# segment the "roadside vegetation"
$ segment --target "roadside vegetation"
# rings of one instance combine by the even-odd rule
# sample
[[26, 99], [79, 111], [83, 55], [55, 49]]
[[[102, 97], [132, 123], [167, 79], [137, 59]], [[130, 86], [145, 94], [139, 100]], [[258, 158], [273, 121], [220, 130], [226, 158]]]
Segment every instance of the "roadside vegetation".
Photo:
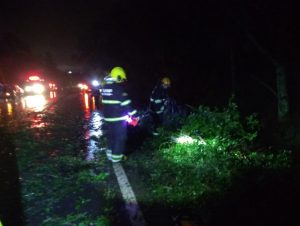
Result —
[[130, 179], [137, 185], [137, 193], [138, 199], [146, 212], [158, 207], [168, 209], [176, 215], [185, 214], [196, 222], [206, 225], [284, 225], [296, 218], [296, 214], [292, 207], [297, 195], [296, 186], [300, 173], [293, 160], [291, 150], [285, 149], [270, 149], [259, 144], [257, 140], [261, 125], [254, 114], [242, 119], [236, 104], [230, 101], [227, 107], [220, 109], [212, 109], [208, 107], [201, 106], [181, 122], [182, 126], [176, 129], [160, 128], [160, 136], [147, 139], [139, 150], [132, 154], [131, 160], [125, 165]]

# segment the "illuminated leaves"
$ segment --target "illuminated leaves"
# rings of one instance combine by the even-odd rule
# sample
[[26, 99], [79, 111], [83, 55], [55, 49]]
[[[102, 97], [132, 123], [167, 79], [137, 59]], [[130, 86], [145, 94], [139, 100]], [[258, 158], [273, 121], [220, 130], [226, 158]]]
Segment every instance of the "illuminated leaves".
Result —
[[144, 143], [143, 149], [145, 154], [140, 156], [141, 160], [134, 167], [142, 167], [150, 176], [142, 182], [148, 185], [147, 189], [149, 194], [142, 197], [144, 202], [155, 202], [164, 203], [170, 205], [190, 206], [204, 202], [209, 197], [221, 195], [232, 185], [232, 182], [237, 175], [242, 176], [242, 172], [246, 169], [264, 168], [265, 169], [277, 169], [288, 167], [290, 163], [289, 152], [278, 153], [258, 152], [251, 150], [258, 132], [259, 123], [255, 115], [251, 115], [244, 120], [242, 120], [236, 104], [231, 101], [228, 106], [221, 110], [200, 106], [197, 111], [188, 116], [183, 126], [175, 131], [169, 131], [165, 129], [160, 130], [160, 136], [151, 139]]

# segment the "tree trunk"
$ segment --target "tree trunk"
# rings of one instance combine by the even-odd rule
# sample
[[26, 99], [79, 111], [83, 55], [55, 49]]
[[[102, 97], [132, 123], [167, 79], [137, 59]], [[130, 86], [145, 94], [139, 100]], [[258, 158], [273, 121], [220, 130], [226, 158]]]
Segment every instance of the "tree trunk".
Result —
[[288, 115], [289, 111], [289, 104], [287, 90], [286, 78], [286, 74], [284, 69], [282, 65], [278, 63], [278, 61], [271, 56], [271, 54], [259, 44], [253, 36], [247, 31], [246, 30], [246, 34], [249, 40], [256, 46], [258, 50], [270, 60], [274, 67], [275, 68], [277, 89], [277, 112], [278, 120], [281, 121]]
[[278, 120], [281, 121], [288, 115], [289, 109], [289, 105], [287, 92], [286, 81], [286, 75], [283, 67], [279, 65], [277, 65], [276, 68], [276, 76], [277, 92], [277, 96]]

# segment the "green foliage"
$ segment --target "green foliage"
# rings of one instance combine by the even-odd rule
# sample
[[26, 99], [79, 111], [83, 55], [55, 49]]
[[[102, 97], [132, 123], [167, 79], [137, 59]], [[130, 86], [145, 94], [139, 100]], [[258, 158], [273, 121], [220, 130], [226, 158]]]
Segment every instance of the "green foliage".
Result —
[[81, 171], [78, 176], [78, 180], [82, 183], [88, 183], [86, 182], [93, 183], [104, 182], [107, 177], [109, 176], [107, 172], [103, 172], [98, 174], [99, 175], [93, 174], [92, 175], [90, 170], [83, 170], [85, 171]]
[[[151, 176], [145, 177], [143, 183], [150, 184], [146, 189], [148, 193], [138, 198], [145, 202], [157, 202], [172, 206], [176, 205], [180, 206], [203, 205], [209, 197], [220, 196], [228, 190], [232, 184], [235, 177], [242, 174], [245, 169], [261, 169], [263, 174], [263, 170], [278, 170], [290, 167], [291, 160], [289, 151], [283, 151], [276, 153], [251, 151], [258, 132], [259, 126], [258, 120], [252, 115], [242, 120], [238, 111], [237, 106], [234, 102], [230, 101], [228, 107], [221, 110], [200, 106], [197, 111], [188, 116], [182, 128], [177, 131], [171, 131], [163, 129], [160, 130], [160, 136], [147, 140], [142, 148], [144, 154], [139, 154], [138, 165]], [[175, 140], [182, 135], [188, 135], [192, 138], [190, 143], [179, 143]]]
[[223, 142], [224, 148], [239, 149], [246, 149], [248, 144], [252, 142], [257, 136], [259, 126], [259, 122], [255, 117], [255, 115], [251, 115], [242, 123], [239, 112], [237, 106], [234, 102], [230, 101], [227, 107], [222, 110], [216, 109], [212, 110], [208, 107], [200, 106], [197, 111], [193, 113], [187, 118], [185, 123], [181, 131], [182, 133], [195, 137], [200, 136], [205, 139], [210, 139], [214, 138], [218, 140]]

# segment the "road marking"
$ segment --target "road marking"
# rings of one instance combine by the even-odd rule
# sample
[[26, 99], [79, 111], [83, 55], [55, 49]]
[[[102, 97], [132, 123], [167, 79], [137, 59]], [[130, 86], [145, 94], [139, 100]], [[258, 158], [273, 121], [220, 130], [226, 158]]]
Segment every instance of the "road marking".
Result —
[[147, 225], [142, 213], [138, 205], [135, 195], [129, 182], [126, 174], [121, 164], [122, 163], [113, 163], [113, 168], [118, 181], [119, 186], [122, 194], [123, 199], [125, 203], [125, 209], [126, 209], [130, 219], [132, 226], [145, 226]]

